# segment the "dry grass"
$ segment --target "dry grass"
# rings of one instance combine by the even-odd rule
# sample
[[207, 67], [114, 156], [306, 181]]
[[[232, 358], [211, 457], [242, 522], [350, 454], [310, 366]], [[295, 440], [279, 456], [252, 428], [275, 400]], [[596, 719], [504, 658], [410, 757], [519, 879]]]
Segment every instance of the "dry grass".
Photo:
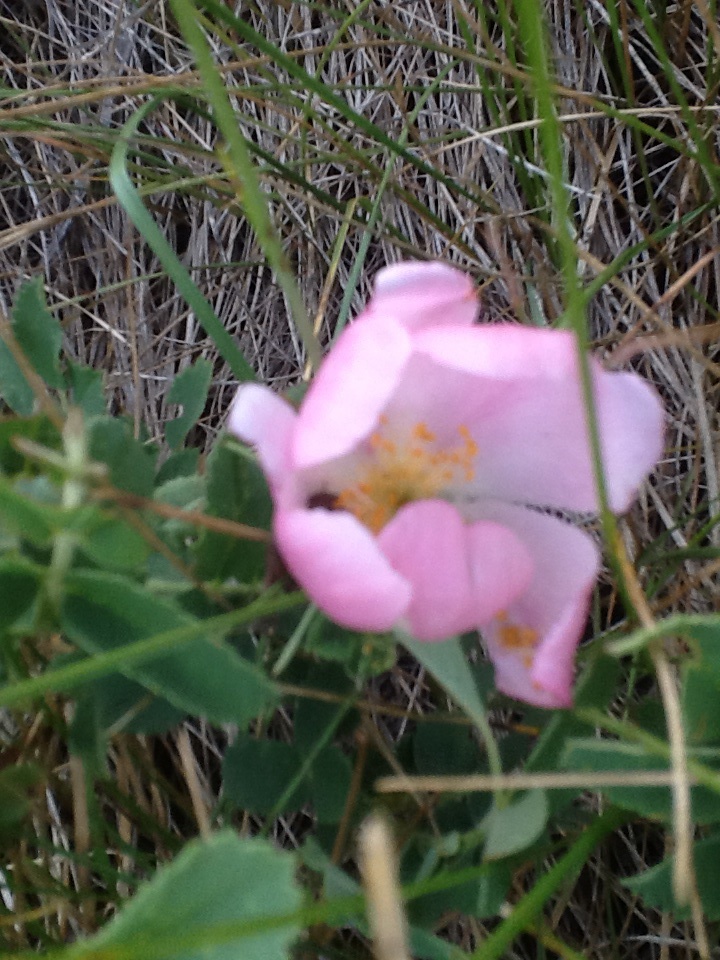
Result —
[[[259, 31], [396, 141], [405, 132], [410, 153], [437, 171], [431, 175], [398, 157], [237, 37], [213, 38], [214, 56], [233, 93], [239, 125], [256, 148], [272, 211], [309, 310], [326, 342], [331, 337], [344, 293], [350, 288], [352, 312], [363, 304], [374, 270], [403, 256], [436, 257], [455, 260], [479, 278], [487, 316], [553, 322], [562, 312], [559, 265], [543, 207], [545, 196], [533, 111], [507, 35], [492, 7], [483, 25], [469, 1], [369, 2], [341, 34], [337, 28], [358, 4], [318, 5], [257, 0], [241, 14]], [[720, 230], [716, 203], [686, 224], [682, 219], [711, 199], [708, 169], [693, 157], [688, 115], [698, 124], [712, 158], [718, 154], [718, 86], [707, 61], [718, 31], [703, 3], [668, 6], [660, 26], [672, 59], [670, 76], [688, 102], [685, 112], [639, 16], [629, 12], [615, 44], [607, 4], [554, 0], [546, 5], [554, 51], [581, 276], [588, 283], [618, 257], [626, 257], [589, 303], [589, 329], [609, 363], [632, 364], [659, 387], [668, 409], [668, 454], [626, 528], [630, 554], [659, 543], [653, 557], [694, 546], [716, 546], [720, 487], [717, 468], [718, 312]], [[201, 425], [205, 447], [215, 438], [234, 388], [233, 377], [108, 188], [108, 157], [121, 126], [149, 96], [169, 89], [197, 91], [199, 81], [164, 0], [48, 0], [22, 4], [0, 0], [0, 309], [7, 314], [20, 283], [40, 273], [74, 356], [106, 371], [114, 411], [129, 412], [156, 437], [169, 414], [166, 395], [177, 373], [200, 354], [212, 358], [217, 374]], [[214, 156], [214, 126], [180, 99], [164, 99], [144, 122], [136, 173], [154, 218], [262, 379], [284, 388], [300, 377], [305, 357], [282, 296]], [[587, 958], [692, 956], [692, 932], [646, 910], [616, 880], [663, 855], [657, 832], [634, 825], [588, 867], [569, 898], [556, 905], [553, 928]], [[157, 823], [156, 850], [167, 850], [168, 839], [194, 830], [197, 818], [185, 787], [188, 758], [175, 741], [157, 745], [118, 741], [112, 760], [118, 787], [148, 824]], [[654, 569], [651, 600], [658, 612], [715, 608], [718, 561], [691, 556]], [[211, 730], [188, 727], [196, 759], [195, 796], [213, 797], [219, 746]], [[69, 796], [52, 799], [41, 832], [55, 844], [69, 844]], [[382, 173], [392, 166], [359, 282], [353, 291], [353, 272]], [[390, 681], [393, 703], [402, 708], [421, 697], [422, 676], [397, 669]], [[517, 944], [513, 957], [536, 956], [538, 938], [552, 944], [541, 930]], [[55, 734], [44, 731], [35, 748], [64, 762]], [[465, 921], [451, 931], [468, 948], [483, 931]], [[118, 837], [131, 842], [130, 820], [115, 797]], [[447, 65], [451, 66], [411, 123], [407, 117]], [[625, 114], [612, 116], [597, 107], [623, 98]], [[159, 765], [163, 773], [139, 780], [137, 771]], [[56, 883], [82, 886], [82, 877], [62, 875]], [[72, 937], [79, 927], [59, 922], [58, 931]], [[287, 843], [298, 825], [280, 822]], [[125, 869], [142, 868], [128, 853]]]

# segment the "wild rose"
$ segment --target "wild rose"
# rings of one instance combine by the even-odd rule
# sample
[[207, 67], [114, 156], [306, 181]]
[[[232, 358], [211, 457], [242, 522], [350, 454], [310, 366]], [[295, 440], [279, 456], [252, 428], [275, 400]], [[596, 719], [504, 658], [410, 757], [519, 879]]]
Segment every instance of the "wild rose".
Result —
[[[536, 705], [559, 708], [571, 704], [575, 650], [583, 630], [600, 561], [595, 543], [587, 533], [541, 509], [589, 513], [598, 507], [575, 344], [571, 332], [505, 324], [474, 325], [479, 307], [472, 283], [463, 273], [440, 263], [402, 263], [380, 271], [367, 309], [340, 335], [297, 411], [266, 387], [242, 385], [229, 415], [229, 430], [255, 448], [273, 493], [275, 543], [289, 571], [322, 611], [344, 627], [366, 631], [405, 630], [420, 640], [433, 641], [480, 628], [502, 692]], [[662, 451], [663, 412], [655, 391], [634, 373], [608, 372], [591, 359], [595, 400], [609, 500], [613, 511], [624, 512]]]

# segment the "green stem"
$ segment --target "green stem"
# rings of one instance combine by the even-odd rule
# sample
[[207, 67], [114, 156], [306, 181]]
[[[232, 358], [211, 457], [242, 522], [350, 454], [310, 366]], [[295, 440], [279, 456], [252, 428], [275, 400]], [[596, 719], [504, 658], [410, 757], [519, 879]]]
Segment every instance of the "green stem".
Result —
[[217, 68], [212, 52], [199, 23], [200, 15], [192, 0], [171, 0], [171, 6], [184, 37], [195, 58], [204, 86], [207, 97], [213, 108], [214, 119], [226, 143], [226, 149], [218, 151], [218, 156], [232, 179], [239, 188], [239, 200], [261, 247], [282, 288], [298, 331], [306, 349], [308, 359], [314, 369], [318, 368], [322, 359], [322, 351], [306, 312], [302, 296], [269, 212], [267, 200], [222, 77]]
[[628, 813], [612, 807], [586, 828], [564, 856], [545, 874], [537, 880], [527, 894], [513, 906], [512, 912], [469, 958], [469, 960], [500, 960], [517, 936], [531, 925], [557, 890], [568, 878], [581, 869], [599, 843], [629, 819]]
[[157, 634], [153, 636], [86, 659], [68, 666], [48, 671], [39, 676], [0, 688], [0, 707], [13, 705], [33, 699], [48, 691], [66, 691], [80, 684], [152, 659], [202, 637], [207, 637], [212, 634], [222, 635], [232, 629], [266, 616], [285, 611], [308, 601], [303, 593], [298, 592], [269, 598], [264, 597], [241, 609]]
[[542, 120], [539, 130], [542, 151], [549, 177], [552, 218], [561, 263], [566, 301], [564, 317], [574, 331], [580, 384], [589, 436], [591, 458], [604, 538], [607, 545], [611, 565], [627, 609], [634, 609], [622, 566], [617, 553], [619, 534], [617, 521], [610, 509], [597, 415], [585, 312], [586, 301], [579, 284], [577, 266], [577, 250], [571, 225], [569, 195], [566, 187], [562, 143], [562, 128], [557, 116], [554, 99], [554, 87], [551, 77], [543, 8], [539, 0], [518, 0], [518, 8], [524, 24], [524, 34], [531, 71], [532, 85], [536, 96], [538, 113]]
[[266, 818], [266, 825], [262, 832], [262, 836], [267, 836], [276, 817], [280, 814], [295, 792], [297, 788], [310, 772], [312, 766], [320, 752], [328, 745], [340, 724], [349, 711], [355, 705], [355, 696], [345, 701], [322, 733], [315, 741], [311, 749], [304, 758], [297, 772]]
[[[113, 149], [109, 170], [109, 179], [118, 201], [161, 263], [164, 269], [190, 307], [205, 332], [212, 339], [219, 354], [228, 364], [238, 381], [252, 381], [256, 376], [235, 342], [169, 244], [160, 228], [144, 205], [142, 198], [160, 189], [158, 185], [136, 188], [128, 171], [128, 156], [131, 140], [137, 136], [138, 127], [148, 114], [163, 102], [161, 97], [155, 97], [138, 109], [130, 118], [123, 127]], [[167, 183], [162, 189], [170, 189], [172, 185]]]
[[[69, 411], [62, 433], [65, 457], [64, 464], [66, 475], [62, 491], [62, 506], [69, 511], [76, 509], [82, 505], [86, 490], [84, 480], [87, 470], [87, 441], [82, 414], [79, 409], [73, 408]], [[46, 583], [46, 594], [55, 614], [59, 611], [62, 602], [64, 581], [67, 573], [71, 568], [75, 549], [77, 544], [77, 533], [62, 529], [55, 537]]]
[[[644, 748], [648, 754], [660, 757], [668, 761], [672, 758], [669, 743], [628, 722], [618, 719], [595, 708], [584, 708], [574, 710], [575, 716], [593, 725], [626, 741], [638, 744]], [[687, 760], [687, 768], [689, 773], [698, 783], [720, 795], [720, 772], [710, 767], [691, 756]]]

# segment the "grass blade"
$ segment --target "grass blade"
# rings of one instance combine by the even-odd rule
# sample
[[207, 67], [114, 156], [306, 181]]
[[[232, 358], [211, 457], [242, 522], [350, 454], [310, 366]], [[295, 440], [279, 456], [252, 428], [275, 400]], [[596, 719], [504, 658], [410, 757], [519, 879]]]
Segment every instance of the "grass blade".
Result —
[[159, 259], [163, 267], [195, 314], [198, 321], [214, 343], [221, 357], [227, 362], [235, 377], [240, 381], [249, 381], [255, 378], [254, 372], [235, 342], [200, 291], [164, 236], [145, 206], [128, 172], [128, 154], [131, 142], [144, 118], [162, 102], [161, 98], [155, 97], [136, 112], [127, 122], [121, 131], [112, 153], [109, 170], [110, 183], [121, 205], [145, 240]]

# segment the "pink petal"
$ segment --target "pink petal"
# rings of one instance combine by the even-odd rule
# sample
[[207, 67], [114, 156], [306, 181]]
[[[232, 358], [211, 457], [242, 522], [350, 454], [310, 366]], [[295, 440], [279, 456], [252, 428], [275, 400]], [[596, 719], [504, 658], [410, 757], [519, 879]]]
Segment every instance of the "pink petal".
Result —
[[447, 502], [436, 500], [425, 500], [411, 503], [402, 508], [377, 536], [380, 547], [392, 566], [411, 584], [412, 592], [410, 604], [406, 613], [410, 633], [419, 640], [442, 640], [472, 628], [477, 624], [473, 604], [473, 586], [468, 555], [467, 529], [456, 509]]
[[454, 326], [451, 331], [430, 329], [418, 332], [416, 346], [419, 351], [429, 353], [439, 362], [453, 369], [493, 379], [512, 380], [530, 377], [539, 377], [561, 381], [569, 377], [576, 379], [576, 358], [574, 336], [570, 331], [541, 329], [506, 323], [498, 323], [466, 328]]
[[313, 602], [332, 620], [350, 629], [382, 632], [391, 628], [405, 613], [410, 602], [411, 588], [407, 581], [393, 569], [380, 550], [374, 536], [350, 513], [316, 509], [277, 510], [274, 527], [277, 546], [288, 569]]
[[644, 380], [634, 373], [624, 372], [611, 373], [598, 368], [596, 375], [596, 403], [603, 450], [603, 457], [610, 508], [617, 513], [625, 512], [629, 507], [643, 478], [649, 474], [662, 456], [664, 445], [664, 411], [657, 392]]
[[598, 550], [589, 535], [563, 521], [523, 508], [496, 502], [482, 504], [482, 514], [510, 528], [523, 540], [534, 561], [535, 576], [525, 592], [483, 631], [490, 657], [495, 667], [496, 685], [502, 692], [529, 703], [550, 708], [571, 706], [575, 652], [586, 623], [590, 598], [600, 565]]
[[[432, 430], [457, 428], [457, 419], [470, 429], [479, 447], [475, 494], [571, 510], [597, 510], [598, 505], [574, 339], [570, 332], [533, 329], [504, 324], [466, 328], [457, 326], [419, 331], [413, 340], [416, 350], [393, 400], [394, 407], [429, 423]], [[609, 373], [592, 361], [606, 479], [611, 507], [618, 512], [627, 508], [635, 492], [660, 455], [663, 439], [663, 410], [655, 391], [634, 373]]]
[[395, 390], [411, 351], [410, 339], [404, 328], [398, 323], [365, 318], [358, 321], [344, 331], [322, 365], [304, 399], [296, 426], [293, 442], [293, 459], [296, 467], [303, 469], [318, 465], [349, 452], [373, 430], [383, 409]]
[[262, 467], [268, 480], [275, 486], [288, 471], [291, 436], [296, 417], [294, 409], [283, 399], [266, 387], [255, 384], [246, 384], [239, 387], [230, 409], [227, 422], [227, 429], [242, 441], [255, 447]]
[[474, 598], [473, 605], [476, 627], [487, 623], [520, 596], [528, 587], [534, 576], [534, 564], [532, 556], [519, 536], [508, 528], [492, 521], [478, 521], [467, 527], [468, 543], [472, 573]]
[[476, 288], [468, 275], [444, 263], [411, 261], [392, 265], [381, 270], [375, 277], [374, 292], [366, 311], [374, 316], [391, 318], [411, 329], [440, 324], [471, 324], [477, 317], [479, 310]]
[[532, 559], [515, 533], [493, 522], [479, 522], [467, 527], [454, 505], [438, 500], [425, 500], [409, 504], [400, 510], [378, 537], [381, 548], [392, 564], [412, 585], [412, 598], [407, 614], [411, 633], [418, 640], [441, 640], [477, 627], [505, 608], [525, 589], [532, 578]]

